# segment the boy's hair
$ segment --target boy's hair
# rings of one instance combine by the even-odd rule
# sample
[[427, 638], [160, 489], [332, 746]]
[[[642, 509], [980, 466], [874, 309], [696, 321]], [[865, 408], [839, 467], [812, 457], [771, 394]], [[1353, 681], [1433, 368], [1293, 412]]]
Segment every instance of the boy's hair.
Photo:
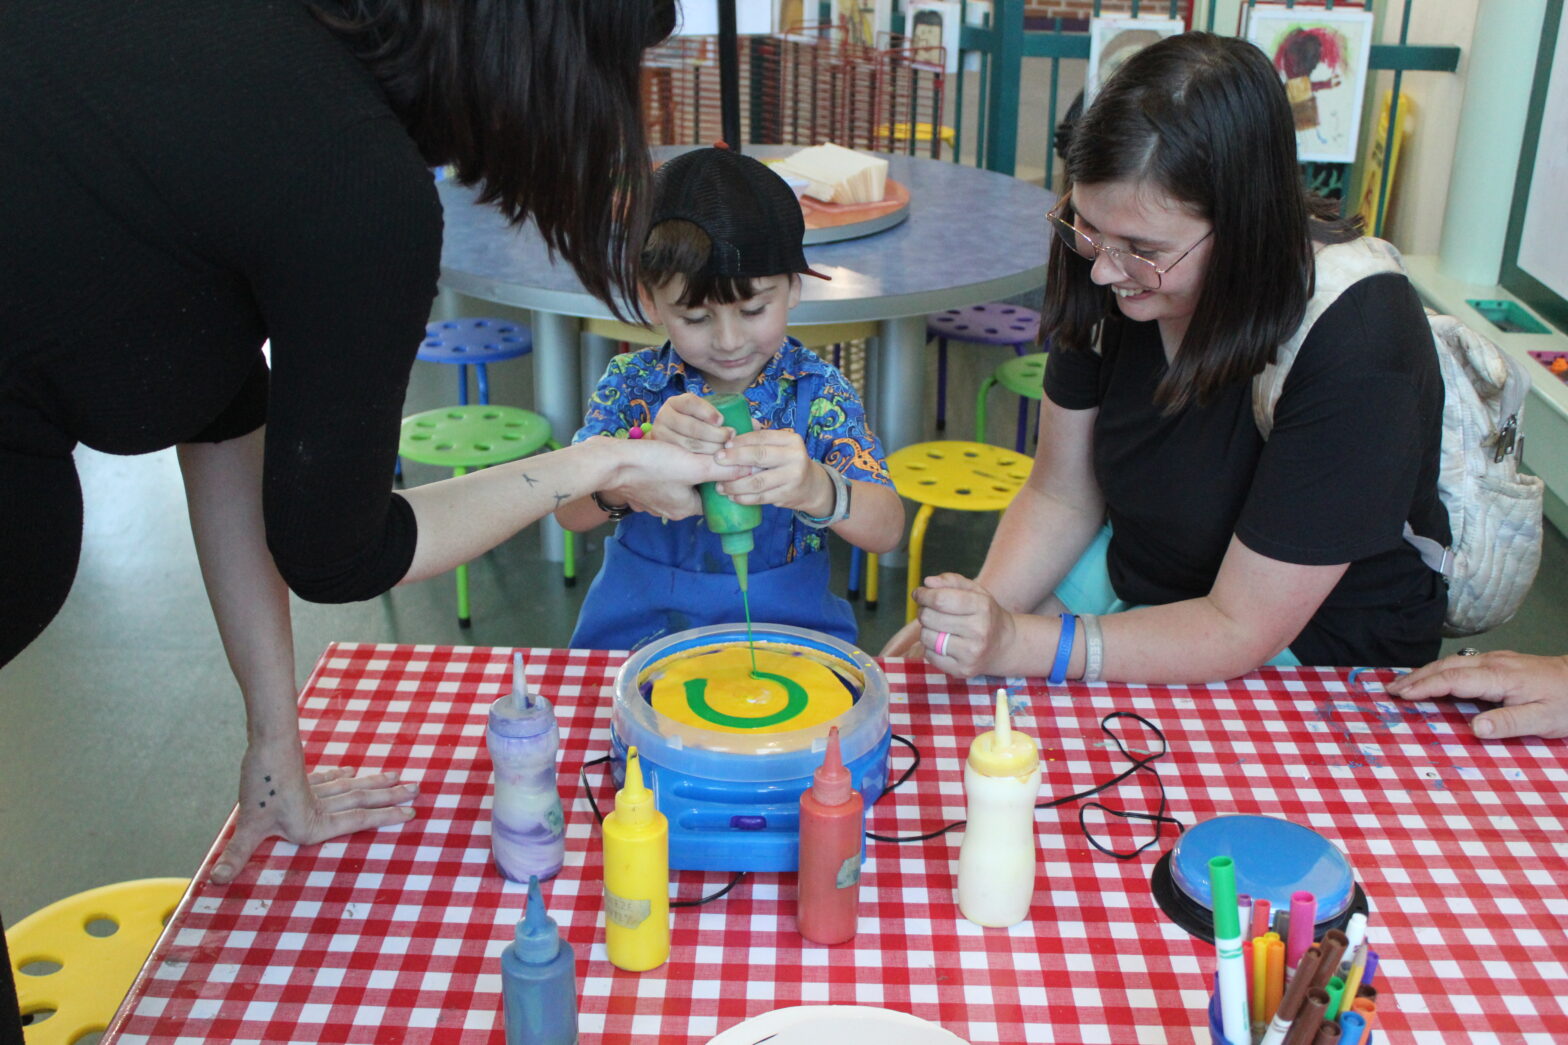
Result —
[[654, 173], [651, 227], [641, 254], [638, 278], [644, 289], [659, 289], [677, 275], [687, 280], [679, 304], [687, 308], [709, 301], [726, 305], [753, 296], [753, 279], [799, 273], [825, 277], [809, 268], [803, 252], [804, 218], [798, 198], [780, 176], [760, 161], [722, 147], [694, 149], [665, 162]]
[[[1220, 389], [1258, 374], [1300, 323], [1314, 280], [1314, 241], [1339, 242], [1357, 237], [1357, 225], [1337, 219], [1337, 209], [1306, 191], [1297, 163], [1294, 121], [1286, 94], [1272, 63], [1256, 46], [1241, 40], [1196, 32], [1165, 39], [1135, 54], [1111, 78], [1073, 127], [1065, 171], [1070, 184], [1140, 183], [1213, 224], [1212, 246], [1202, 290], [1182, 345], [1155, 394], [1168, 413], [1209, 399]], [[1061, 349], [1090, 349], [1102, 321], [1118, 314], [1110, 288], [1093, 284], [1090, 264], [1053, 235], [1044, 325]]]
[[495, 204], [514, 225], [532, 218], [549, 247], [568, 261], [585, 288], [621, 315], [623, 302], [636, 309], [636, 258], [648, 219], [650, 177], [640, 95], [642, 53], [668, 36], [677, 22], [676, 0], [472, 0], [462, 3], [421, 0], [313, 0], [315, 17], [345, 40], [374, 77], [429, 165], [452, 164], [459, 184], [479, 186], [478, 201]]

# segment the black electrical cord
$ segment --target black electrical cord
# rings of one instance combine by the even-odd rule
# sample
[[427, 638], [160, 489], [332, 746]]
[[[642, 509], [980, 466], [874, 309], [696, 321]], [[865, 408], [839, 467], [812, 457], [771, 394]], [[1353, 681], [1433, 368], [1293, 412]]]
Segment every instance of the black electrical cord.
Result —
[[[1097, 802], [1088, 804], [1079, 810], [1080, 827], [1091, 844], [1098, 850], [1117, 859], [1130, 859], [1159, 841], [1161, 833], [1158, 824], [1169, 823], [1175, 825], [1179, 833], [1185, 828], [1179, 821], [1166, 815], [1166, 795], [1163, 782], [1151, 763], [1169, 753], [1164, 733], [1149, 720], [1130, 712], [1111, 712], [1100, 721], [1101, 730], [1115, 743], [1120, 754], [1132, 763], [1130, 767], [1111, 779], [1078, 793], [1037, 803], [1035, 810], [1052, 808], [1093, 796], [1115, 786], [1140, 770], [1148, 770], [1154, 777], [1161, 793], [1158, 808], [1155, 814], [1135, 813], [1112, 809]], [[1088, 808], [1096, 808], [1119, 818], [1145, 820], [1156, 823], [1156, 832], [1153, 839], [1129, 853], [1121, 853], [1103, 846], [1090, 834], [1084, 813]], [[1160, 749], [1142, 758], [1136, 758], [1127, 749], [1120, 738], [1110, 728], [1109, 723], [1116, 718], [1129, 718], [1145, 726], [1159, 739]], [[865, 837], [871, 840], [898, 843], [928, 841], [964, 825], [966, 820], [957, 820], [931, 832], [914, 836], [889, 836], [866, 832]], [[898, 782], [903, 783], [908, 776], [907, 772]], [[904, 740], [913, 750], [915, 746]]]

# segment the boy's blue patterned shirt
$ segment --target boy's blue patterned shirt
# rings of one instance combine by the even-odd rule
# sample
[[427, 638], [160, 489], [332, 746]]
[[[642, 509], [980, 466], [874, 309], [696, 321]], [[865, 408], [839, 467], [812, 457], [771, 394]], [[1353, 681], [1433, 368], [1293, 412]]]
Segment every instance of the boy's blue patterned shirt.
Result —
[[[891, 487], [882, 446], [867, 423], [864, 407], [857, 393], [840, 371], [790, 337], [743, 393], [760, 428], [793, 429], [801, 435], [808, 455], [850, 478]], [[614, 356], [589, 402], [583, 426], [574, 434], [573, 443], [601, 434], [624, 436], [632, 426], [651, 424], [664, 402], [687, 391], [707, 398], [714, 393], [706, 380], [683, 362], [668, 342], [662, 346]], [[753, 553], [753, 569], [768, 568], [794, 560], [796, 556], [822, 549], [825, 531], [800, 524], [790, 512], [788, 547], [757, 548]], [[707, 572], [709, 555], [701, 555], [698, 560], [671, 564]], [[667, 527], [702, 526], [700, 517], [668, 523]], [[622, 522], [620, 534], [627, 537], [627, 523], [640, 518], [635, 514]], [[801, 404], [809, 404], [803, 417]], [[769, 506], [764, 511], [783, 512]], [[710, 538], [715, 551], [718, 539]]]

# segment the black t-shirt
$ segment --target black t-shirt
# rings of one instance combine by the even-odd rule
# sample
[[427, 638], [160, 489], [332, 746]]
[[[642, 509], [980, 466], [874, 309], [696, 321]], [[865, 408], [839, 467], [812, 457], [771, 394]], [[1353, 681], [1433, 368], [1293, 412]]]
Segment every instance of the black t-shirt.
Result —
[[1436, 491], [1444, 389], [1427, 320], [1406, 277], [1380, 274], [1357, 282], [1321, 315], [1301, 347], [1276, 406], [1274, 431], [1266, 442], [1255, 427], [1250, 381], [1225, 389], [1206, 404], [1164, 416], [1152, 397], [1167, 368], [1157, 325], [1113, 317], [1105, 323], [1099, 352], [1052, 352], [1045, 379], [1046, 394], [1061, 408], [1100, 409], [1094, 427], [1093, 464], [1114, 532], [1108, 554], [1109, 576], [1119, 597], [1133, 604], [1163, 604], [1203, 596], [1211, 590], [1232, 535], [1266, 558], [1306, 565], [1350, 564], [1348, 571], [1289, 648], [1306, 665], [1398, 666], [1425, 663], [1437, 654], [1447, 589], [1401, 535], [1407, 519], [1416, 533], [1449, 543], [1449, 519]]
[[[110, 453], [141, 453], [185, 441], [226, 439], [267, 423], [264, 505], [268, 543], [285, 578], [301, 594], [324, 602], [371, 597], [399, 581], [410, 563], [416, 538], [412, 510], [390, 487], [405, 387], [437, 286], [442, 216], [429, 169], [367, 68], [297, 0], [8, 0], [0, 5], [0, 351], [0, 451], [49, 456], [68, 454], [77, 441]], [[258, 349], [271, 338], [271, 386]]]

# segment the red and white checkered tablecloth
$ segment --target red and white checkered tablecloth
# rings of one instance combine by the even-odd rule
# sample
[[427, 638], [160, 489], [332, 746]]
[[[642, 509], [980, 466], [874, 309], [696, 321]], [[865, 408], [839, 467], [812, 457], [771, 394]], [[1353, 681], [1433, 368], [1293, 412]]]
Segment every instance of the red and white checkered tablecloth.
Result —
[[[1109, 711], [1137, 711], [1164, 730], [1171, 752], [1157, 763], [1173, 814], [1187, 824], [1236, 811], [1282, 817], [1317, 828], [1347, 851], [1370, 901], [1378, 969], [1380, 1042], [1568, 1042], [1568, 833], [1568, 743], [1535, 740], [1480, 744], [1468, 735], [1465, 705], [1404, 705], [1323, 669], [1270, 670], [1206, 688], [1012, 682], [1017, 725], [1041, 741], [1044, 797], [1078, 792], [1128, 767], [1099, 725]], [[1165, 919], [1149, 893], [1149, 872], [1174, 835], [1133, 861], [1098, 854], [1081, 833], [1075, 804], [1037, 814], [1041, 870], [1030, 920], [1008, 930], [980, 929], [958, 915], [954, 893], [958, 830], [921, 844], [870, 843], [857, 938], [832, 949], [808, 944], [795, 932], [790, 875], [755, 873], [720, 901], [674, 912], [673, 951], [666, 965], [642, 975], [615, 970], [605, 958], [598, 830], [578, 780], [581, 763], [607, 752], [612, 679], [622, 657], [595, 651], [525, 650], [562, 722], [561, 788], [568, 822], [566, 869], [545, 887], [548, 908], [577, 954], [583, 1044], [633, 1042], [698, 1045], [747, 1017], [799, 1003], [889, 1006], [936, 1022], [974, 1044], [1206, 1042], [1203, 1016], [1215, 953]], [[276, 841], [263, 846], [237, 883], [213, 886], [202, 867], [106, 1041], [501, 1042], [499, 958], [523, 905], [524, 891], [493, 871], [489, 850], [490, 771], [482, 740], [488, 704], [509, 687], [511, 649], [335, 644], [324, 653], [301, 700], [308, 762], [392, 769], [421, 785], [414, 821], [304, 849]], [[913, 738], [925, 759], [912, 779], [869, 811], [868, 830], [884, 835], [920, 834], [963, 816], [962, 761], [971, 737], [989, 726], [993, 698], [984, 681], [954, 681], [919, 662], [888, 661], [894, 733]], [[1148, 774], [1138, 772], [1102, 800], [1113, 807], [1153, 812], [1158, 794]], [[1091, 813], [1103, 840], [1137, 844], [1152, 828]], [[729, 875], [675, 871], [674, 892], [687, 899], [715, 890]], [[1132, 749], [1155, 746], [1140, 726], [1121, 718], [1118, 730]], [[597, 766], [589, 772], [601, 799], [612, 790]], [[894, 745], [895, 773], [909, 762]]]

